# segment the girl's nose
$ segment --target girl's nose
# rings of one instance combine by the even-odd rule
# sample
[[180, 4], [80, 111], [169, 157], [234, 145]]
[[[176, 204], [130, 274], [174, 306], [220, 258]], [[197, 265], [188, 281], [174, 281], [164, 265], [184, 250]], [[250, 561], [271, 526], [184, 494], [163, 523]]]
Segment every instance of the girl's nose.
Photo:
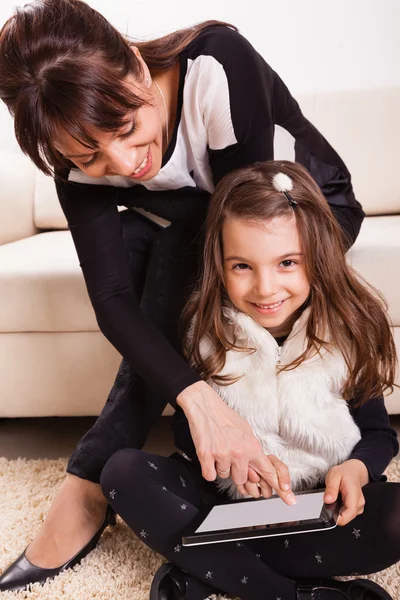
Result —
[[270, 299], [278, 292], [279, 288], [278, 282], [273, 274], [264, 274], [258, 277], [255, 283], [254, 290], [258, 300], [262, 301], [266, 301]]

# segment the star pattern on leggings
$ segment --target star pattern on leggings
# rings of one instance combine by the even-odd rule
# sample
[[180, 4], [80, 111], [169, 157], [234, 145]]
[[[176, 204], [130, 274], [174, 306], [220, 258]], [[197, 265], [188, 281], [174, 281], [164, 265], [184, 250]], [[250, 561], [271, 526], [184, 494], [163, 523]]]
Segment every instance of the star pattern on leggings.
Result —
[[109, 492], [109, 495], [113, 501], [114, 497], [115, 499], [116, 492], [114, 488], [113, 490]]
[[146, 539], [148, 536], [148, 534], [143, 528], [140, 533], [140, 536], [144, 539]]
[[158, 468], [153, 462], [149, 461], [148, 462], [149, 465], [152, 469], [157, 470], [158, 470]]
[[360, 529], [353, 528], [352, 534], [354, 535], [355, 539], [359, 539], [361, 536]]
[[186, 488], [186, 483], [185, 479], [181, 476], [180, 475], [180, 479], [182, 486], [182, 487]]
[[236, 543], [237, 547], [242, 547], [245, 545], [243, 543], [239, 542]]
[[245, 585], [246, 585], [248, 581], [248, 577], [246, 576], [245, 576], [241, 579], [241, 583]]
[[285, 549], [289, 548], [290, 542], [289, 544], [289, 540], [285, 539], [284, 543]]
[[319, 554], [318, 551], [315, 556], [316, 559], [318, 564], [321, 564], [322, 562], [322, 558]]
[[181, 504], [180, 506], [181, 510], [185, 510], [187, 509], [187, 505], [185, 504]]
[[208, 571], [205, 576], [206, 579], [212, 579], [213, 577], [213, 572], [209, 571]]
[[182, 545], [177, 544], [174, 548], [174, 552], [177, 553], [181, 551]]

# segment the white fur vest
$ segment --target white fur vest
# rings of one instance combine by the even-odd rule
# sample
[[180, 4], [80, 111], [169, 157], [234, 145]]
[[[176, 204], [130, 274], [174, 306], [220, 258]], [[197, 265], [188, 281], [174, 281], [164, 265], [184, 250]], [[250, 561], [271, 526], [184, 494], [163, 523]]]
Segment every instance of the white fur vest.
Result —
[[[292, 370], [279, 372], [279, 367], [290, 363], [306, 349], [306, 325], [311, 309], [306, 309], [297, 321], [283, 346], [279, 347], [273, 336], [249, 316], [232, 308], [225, 308], [224, 311], [235, 332], [238, 345], [257, 349], [253, 352], [227, 351], [225, 368], [218, 374], [225, 375], [243, 375], [239, 381], [228, 386], [219, 386], [212, 381], [208, 382], [218, 393], [228, 405], [248, 421], [267, 454], [273, 454], [285, 463], [289, 469], [293, 490], [310, 489], [323, 480], [330, 468], [346, 460], [362, 435], [349, 412], [348, 403], [340, 396], [347, 374], [347, 368], [342, 354], [338, 350], [322, 351]], [[218, 486], [227, 491], [232, 498], [240, 497], [233, 482], [229, 479], [219, 479]], [[209, 356], [213, 349], [210, 340], [204, 339], [201, 344], [202, 357]]]

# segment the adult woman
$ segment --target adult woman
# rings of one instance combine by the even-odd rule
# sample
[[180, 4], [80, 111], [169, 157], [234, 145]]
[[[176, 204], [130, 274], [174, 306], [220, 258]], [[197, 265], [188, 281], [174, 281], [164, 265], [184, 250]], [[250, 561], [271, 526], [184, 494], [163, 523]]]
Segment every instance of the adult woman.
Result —
[[[51, 576], [80, 559], [94, 544], [84, 545], [109, 522], [104, 520], [105, 502], [97, 482], [106, 460], [121, 447], [141, 447], [152, 423], [169, 400], [187, 415], [205, 478], [213, 481], [217, 473], [231, 469], [234, 482], [244, 485], [250, 475], [275, 486], [285, 500], [288, 492], [280, 490], [275, 474], [246, 423], [226, 407], [214, 391], [180, 357], [176, 326], [189, 284], [196, 272], [197, 248], [208, 196], [218, 181], [233, 168], [273, 158], [274, 125], [285, 127], [295, 138], [296, 160], [306, 165], [323, 190], [351, 245], [360, 229], [363, 213], [353, 194], [348, 171], [338, 155], [307, 120], [281, 80], [244, 38], [227, 25], [209, 22], [155, 41], [132, 46], [103, 17], [79, 0], [39, 0], [19, 11], [4, 25], [0, 35], [0, 96], [14, 116], [16, 136], [22, 149], [44, 173], [54, 171], [58, 194], [74, 239], [89, 292], [101, 330], [125, 358], [101, 417], [80, 443], [69, 463], [66, 479], [39, 534], [17, 564], [0, 578], [0, 589], [10, 589]], [[172, 222], [164, 230], [130, 210], [123, 218], [128, 256], [125, 249], [117, 205], [144, 208]]]

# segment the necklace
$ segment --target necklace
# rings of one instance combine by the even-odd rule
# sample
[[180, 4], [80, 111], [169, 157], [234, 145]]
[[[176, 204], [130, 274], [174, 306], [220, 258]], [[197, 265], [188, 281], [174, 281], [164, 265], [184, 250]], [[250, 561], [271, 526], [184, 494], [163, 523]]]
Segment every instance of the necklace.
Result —
[[168, 113], [167, 106], [165, 100], [164, 95], [162, 91], [157, 82], [153, 79], [154, 82], [161, 96], [164, 106], [166, 117], [166, 135], [167, 147], [169, 143], [169, 138], [168, 119]]

